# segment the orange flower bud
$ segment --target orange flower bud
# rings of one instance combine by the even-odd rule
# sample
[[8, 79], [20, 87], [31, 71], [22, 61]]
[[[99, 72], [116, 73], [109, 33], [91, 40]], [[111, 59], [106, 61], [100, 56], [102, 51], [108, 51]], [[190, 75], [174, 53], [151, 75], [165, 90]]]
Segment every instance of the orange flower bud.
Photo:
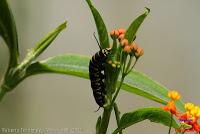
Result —
[[192, 116], [188, 113], [190, 112], [186, 112], [182, 113], [182, 114], [178, 116], [178, 118], [180, 121], [187, 122], [191, 121]]
[[118, 38], [119, 40], [120, 41], [124, 39], [125, 35], [126, 34], [120, 34]]
[[110, 34], [111, 37], [114, 38], [118, 38], [119, 34], [118, 30], [112, 30]]
[[110, 36], [113, 37], [115, 32], [115, 30], [113, 30], [110, 32]]
[[139, 48], [137, 49], [135, 54], [136, 58], [138, 58], [144, 54], [144, 50], [141, 48]]
[[127, 46], [128, 44], [128, 40], [127, 39], [123, 39], [122, 41], [121, 39], [121, 45], [123, 46]]
[[134, 41], [130, 46], [132, 50], [133, 51], [137, 51], [138, 47], [138, 46]]
[[115, 37], [118, 37], [119, 35], [119, 34], [118, 30], [115, 30], [114, 33]]
[[131, 49], [129, 45], [126, 45], [123, 50], [125, 51], [123, 52], [130, 53], [131, 51]]
[[168, 111], [175, 115], [179, 114], [178, 113], [176, 109], [176, 105], [175, 105], [174, 101], [172, 101], [168, 102], [168, 103], [164, 108], [163, 106], [163, 110]]
[[118, 29], [119, 34], [125, 34], [126, 30], [122, 28]]

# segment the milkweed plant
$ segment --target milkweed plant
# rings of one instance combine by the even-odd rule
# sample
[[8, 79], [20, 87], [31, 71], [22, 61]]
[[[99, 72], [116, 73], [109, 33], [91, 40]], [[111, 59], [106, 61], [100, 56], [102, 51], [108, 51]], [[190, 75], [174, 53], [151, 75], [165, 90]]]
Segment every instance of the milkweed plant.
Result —
[[[136, 42], [137, 31], [150, 12], [150, 8], [145, 8], [145, 12], [134, 19], [128, 28], [121, 28], [115, 29], [108, 33], [104, 22], [99, 12], [95, 7], [90, 0], [85, 0], [85, 3], [87, 3], [92, 14], [96, 25], [98, 38], [94, 35], [100, 48], [97, 53], [90, 57], [73, 54], [55, 56], [41, 61], [37, 60], [38, 56], [49, 46], [60, 33], [62, 31], [66, 28], [67, 22], [65, 22], [49, 33], [30, 50], [22, 61], [19, 60], [18, 39], [16, 27], [14, 18], [10, 8], [6, 0], [0, 0], [0, 35], [3, 39], [9, 50], [10, 57], [6, 73], [2, 79], [0, 89], [0, 102], [5, 95], [15, 89], [16, 86], [26, 78], [35, 74], [48, 73], [54, 73], [71, 75], [87, 79], [90, 79], [93, 92], [94, 98], [99, 106], [103, 111], [102, 115], [97, 118], [96, 127], [96, 134], [106, 134], [110, 119], [111, 114], [114, 114], [116, 118], [116, 124], [117, 128], [111, 134], [123, 134], [123, 130], [137, 123], [148, 119], [152, 122], [161, 124], [169, 127], [168, 134], [172, 133], [181, 134], [189, 132], [200, 134], [200, 124], [197, 122], [200, 117], [200, 107], [189, 102], [184, 103], [180, 100], [181, 96], [177, 91], [168, 89], [150, 78], [146, 75], [134, 69], [136, 64], [144, 54], [144, 50]], [[160, 107], [148, 107], [137, 109], [133, 111], [125, 113], [121, 113], [116, 101], [116, 99], [121, 89], [131, 93], [136, 94], [164, 105]], [[109, 43], [109, 37], [113, 41]], [[176, 131], [171, 131], [173, 129]]]

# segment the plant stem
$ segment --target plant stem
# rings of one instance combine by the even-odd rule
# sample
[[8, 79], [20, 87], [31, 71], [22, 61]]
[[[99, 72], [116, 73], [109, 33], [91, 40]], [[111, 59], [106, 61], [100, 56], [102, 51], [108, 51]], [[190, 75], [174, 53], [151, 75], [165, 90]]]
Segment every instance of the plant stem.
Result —
[[113, 108], [113, 105], [116, 99], [121, 87], [123, 82], [126, 75], [122, 75], [122, 76], [119, 87], [118, 88], [113, 98], [109, 107], [108, 108], [104, 108], [103, 116], [102, 117], [100, 130], [99, 134], [106, 134], [110, 118], [111, 113]]
[[103, 117], [102, 115], [102, 117], [100, 129], [99, 134], [106, 134], [109, 122], [111, 113], [112, 112], [112, 108], [105, 109], [104, 107]]
[[[118, 128], [120, 124], [120, 112], [116, 103], [114, 103], [114, 109], [117, 123]], [[119, 134], [123, 134], [122, 131], [123, 130], [119, 131]]]
[[122, 74], [122, 75], [119, 87], [118, 88], [116, 91], [116, 92], [113, 98], [111, 103], [111, 107], [112, 107], [117, 97], [123, 83], [124, 79], [126, 75]]
[[173, 114], [171, 112], [170, 124], [169, 130], [168, 133], [169, 134], [171, 133], [172, 124]]
[[129, 72], [127, 68], [127, 71], [125, 73], [127, 74], [131, 72], [131, 71], [135, 66], [138, 60], [139, 59], [136, 59], [133, 65], [129, 70]]
[[0, 90], [0, 102], [1, 102], [3, 98], [6, 93], [5, 89], [1, 87]]
[[126, 68], [125, 72], [128, 72], [128, 70], [130, 67], [132, 62], [133, 56], [130, 56], [130, 58]]
[[120, 84], [113, 98], [109, 107], [108, 108], [104, 108], [103, 116], [102, 117], [100, 130], [99, 134], [106, 134], [110, 118], [111, 113], [113, 108], [114, 103], [121, 88], [123, 82], [126, 75], [122, 75], [121, 79]]

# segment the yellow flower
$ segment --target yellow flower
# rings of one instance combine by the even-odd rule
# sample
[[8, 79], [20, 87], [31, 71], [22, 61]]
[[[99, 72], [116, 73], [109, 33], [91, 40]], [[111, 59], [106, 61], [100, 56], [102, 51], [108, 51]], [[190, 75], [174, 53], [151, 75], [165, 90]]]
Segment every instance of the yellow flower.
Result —
[[190, 110], [190, 114], [196, 119], [200, 118], [200, 107], [196, 106], [195, 106]]
[[168, 97], [175, 101], [175, 100], [179, 100], [180, 98], [180, 94], [176, 91], [172, 90], [174, 91], [169, 91], [168, 93]]
[[185, 106], [186, 111], [190, 111], [194, 108], [194, 104], [190, 103], [185, 103], [184, 108]]

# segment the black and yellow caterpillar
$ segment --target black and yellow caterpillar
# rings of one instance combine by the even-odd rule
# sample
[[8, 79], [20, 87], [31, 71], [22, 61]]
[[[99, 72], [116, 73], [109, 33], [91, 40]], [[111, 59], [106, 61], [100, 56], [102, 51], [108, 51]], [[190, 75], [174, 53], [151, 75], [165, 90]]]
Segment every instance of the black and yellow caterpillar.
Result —
[[[91, 83], [91, 86], [93, 91], [93, 95], [97, 104], [100, 106], [98, 107], [103, 107], [103, 106], [105, 103], [105, 97], [106, 93], [105, 86], [106, 88], [105, 81], [105, 66], [104, 68], [109, 52], [110, 54], [111, 49], [110, 48], [102, 49], [101, 48], [98, 42], [97, 42], [100, 48], [100, 51], [96, 53], [96, 54], [92, 56], [92, 58], [89, 63], [89, 75]], [[95, 38], [96, 40], [96, 37]]]

